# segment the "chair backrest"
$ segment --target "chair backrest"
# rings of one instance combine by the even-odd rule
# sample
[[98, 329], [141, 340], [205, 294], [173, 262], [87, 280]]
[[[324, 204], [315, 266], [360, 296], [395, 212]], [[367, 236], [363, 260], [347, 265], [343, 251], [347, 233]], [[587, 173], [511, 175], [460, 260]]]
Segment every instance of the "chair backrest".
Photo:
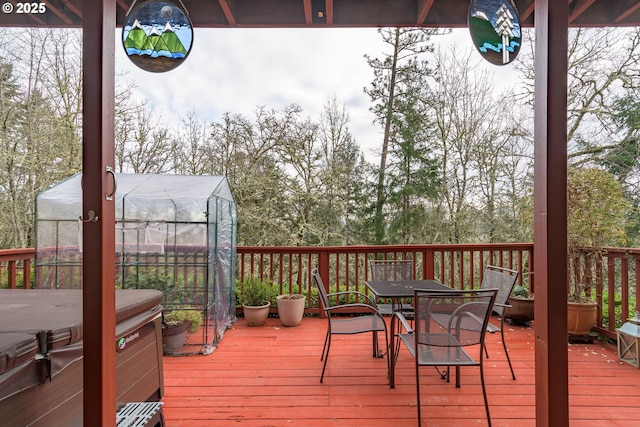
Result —
[[311, 273], [312, 277], [312, 282], [314, 286], [318, 289], [318, 293], [319, 301], [321, 305], [321, 309], [326, 311], [327, 307], [329, 307], [329, 301], [327, 293], [324, 284], [317, 268], [314, 268]]
[[462, 290], [440, 291], [414, 290], [415, 325], [416, 344], [440, 347], [459, 347], [482, 344], [498, 290], [494, 289], [478, 289], [474, 290]]
[[495, 288], [499, 290], [496, 299], [496, 304], [493, 309], [498, 315], [503, 316], [505, 308], [504, 305], [508, 304], [509, 299], [518, 277], [518, 271], [496, 266], [488, 265], [486, 268], [481, 286], [481, 289], [486, 289]]
[[413, 260], [373, 260], [373, 259], [369, 261], [370, 263], [370, 274], [372, 280], [413, 280]]

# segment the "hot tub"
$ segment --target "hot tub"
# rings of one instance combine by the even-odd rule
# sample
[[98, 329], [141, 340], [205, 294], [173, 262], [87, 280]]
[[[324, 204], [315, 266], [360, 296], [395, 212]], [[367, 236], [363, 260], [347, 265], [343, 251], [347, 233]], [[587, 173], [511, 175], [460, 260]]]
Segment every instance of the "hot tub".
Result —
[[[17, 427], [36, 426], [59, 427], [82, 426], [83, 401], [82, 396], [82, 346], [83, 342], [82, 313], [82, 291], [42, 289], [26, 290], [0, 290], [0, 423], [4, 426]], [[161, 307], [162, 292], [154, 290], [116, 290], [116, 386], [117, 404], [122, 405], [131, 402], [158, 401], [163, 395]]]

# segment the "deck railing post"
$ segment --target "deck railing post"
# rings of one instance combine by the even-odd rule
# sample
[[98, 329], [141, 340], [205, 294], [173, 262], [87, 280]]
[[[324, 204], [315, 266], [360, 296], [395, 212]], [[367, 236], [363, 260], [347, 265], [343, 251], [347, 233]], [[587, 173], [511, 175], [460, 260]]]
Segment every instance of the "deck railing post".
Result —
[[26, 259], [24, 260], [23, 261], [23, 281], [24, 289], [31, 289], [31, 261], [30, 259]]
[[[319, 251], [318, 256], [318, 271], [328, 294], [330, 292], [329, 288], [330, 284], [329, 279], [329, 252], [325, 250]], [[320, 316], [324, 318], [327, 315], [322, 311], [320, 311]]]
[[434, 280], [435, 270], [435, 259], [434, 261], [435, 252], [432, 248], [423, 251], [423, 260], [422, 279], [430, 280]]
[[17, 278], [16, 277], [17, 275], [16, 262], [17, 261], [13, 260], [8, 262], [8, 288], [11, 289], [16, 289]]

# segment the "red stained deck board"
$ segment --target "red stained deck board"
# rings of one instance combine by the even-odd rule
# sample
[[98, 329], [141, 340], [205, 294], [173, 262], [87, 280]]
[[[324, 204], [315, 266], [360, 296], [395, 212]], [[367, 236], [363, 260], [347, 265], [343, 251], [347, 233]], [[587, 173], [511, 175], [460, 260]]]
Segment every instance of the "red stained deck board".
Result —
[[[165, 393], [163, 411], [168, 427], [267, 426], [331, 426], [350, 427], [354, 426], [399, 427], [417, 425], [416, 416], [415, 376], [412, 358], [403, 350], [396, 368], [396, 389], [388, 388], [385, 360], [371, 358], [371, 334], [365, 334], [333, 338], [324, 384], [318, 383], [322, 367], [320, 359], [326, 328], [326, 320], [306, 317], [300, 326], [292, 328], [281, 327], [277, 318], [270, 318], [265, 326], [251, 328], [241, 319], [226, 333], [218, 348], [209, 356], [164, 357]], [[618, 361], [615, 346], [598, 342], [591, 344], [574, 344], [569, 346], [570, 424], [582, 427], [597, 427], [636, 425], [640, 415], [640, 370]], [[485, 374], [493, 425], [497, 427], [535, 427], [534, 329], [509, 326], [505, 333], [517, 380], [511, 379], [499, 334], [489, 335], [487, 340], [490, 358], [485, 360]], [[477, 368], [462, 369], [460, 390], [440, 379], [432, 368], [422, 368], [423, 426], [448, 427], [487, 426]]]

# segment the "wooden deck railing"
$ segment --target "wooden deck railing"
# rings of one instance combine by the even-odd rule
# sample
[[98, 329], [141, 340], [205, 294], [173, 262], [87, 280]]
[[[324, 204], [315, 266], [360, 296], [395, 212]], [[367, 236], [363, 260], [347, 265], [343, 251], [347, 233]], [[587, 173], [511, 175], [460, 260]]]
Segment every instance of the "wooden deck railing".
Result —
[[35, 258], [35, 249], [31, 248], [15, 249], [0, 250], [0, 288], [16, 289], [17, 288], [29, 289], [31, 287], [32, 271], [31, 266], [32, 262]]
[[[481, 285], [484, 264], [491, 264], [513, 268], [525, 273], [519, 277], [520, 283], [533, 287], [532, 276], [528, 273], [533, 270], [533, 244], [519, 244], [455, 245], [406, 245], [322, 247], [238, 247], [238, 265], [237, 274], [239, 280], [251, 276], [269, 279], [280, 287], [278, 293], [289, 293], [293, 290], [312, 295], [310, 273], [313, 268], [317, 267], [324, 282], [332, 293], [335, 289], [365, 291], [365, 282], [369, 277], [369, 259], [412, 259], [414, 263], [414, 278], [434, 279], [453, 287], [460, 288], [464, 284], [473, 288]], [[308, 312], [319, 312], [315, 298], [308, 298], [309, 302]]]
[[607, 248], [602, 261], [593, 264], [585, 263], [583, 269], [587, 268], [591, 271], [584, 272], [583, 276], [588, 283], [594, 285], [591, 290], [591, 296], [598, 302], [598, 320], [594, 330], [612, 339], [616, 339], [616, 328], [618, 328], [638, 311], [640, 311], [640, 303], [637, 298], [640, 291], [640, 248]]
[[[508, 267], [520, 271], [519, 284], [525, 285], [535, 292], [534, 274], [533, 243], [513, 244], [345, 246], [338, 247], [237, 247], [237, 276], [239, 280], [251, 276], [270, 279], [277, 288], [274, 293], [302, 292], [312, 296], [310, 274], [311, 268], [318, 267], [322, 276], [330, 291], [334, 291], [338, 288], [365, 291], [365, 282], [369, 277], [369, 259], [412, 259], [414, 263], [414, 274], [416, 278], [435, 279], [455, 288], [480, 286], [484, 265], [491, 264]], [[602, 262], [586, 264], [589, 270], [581, 275], [592, 285], [591, 292], [599, 307], [599, 316], [594, 330], [610, 338], [616, 338], [615, 330], [639, 309], [637, 297], [640, 287], [640, 249], [618, 248], [608, 248]], [[33, 261], [35, 257], [35, 249], [19, 249], [0, 250], [0, 288], [30, 288], [33, 281]], [[318, 313], [317, 301], [310, 296], [307, 309], [307, 313]]]

